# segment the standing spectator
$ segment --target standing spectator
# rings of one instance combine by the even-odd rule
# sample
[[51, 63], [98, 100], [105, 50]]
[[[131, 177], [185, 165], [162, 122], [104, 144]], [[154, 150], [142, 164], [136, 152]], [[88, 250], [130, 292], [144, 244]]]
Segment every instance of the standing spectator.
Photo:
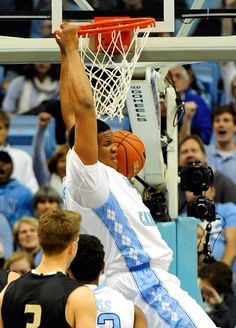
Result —
[[47, 113], [43, 112], [39, 114], [39, 119], [38, 128], [34, 137], [33, 144], [33, 165], [34, 171], [40, 187], [45, 185], [50, 186], [55, 189], [60, 196], [62, 193], [62, 180], [66, 173], [66, 155], [69, 149], [69, 145], [67, 144], [61, 145], [56, 148], [51, 155], [47, 161], [46, 158], [44, 142], [44, 135], [47, 127], [51, 119], [51, 115]]
[[[187, 166], [191, 165], [195, 161], [200, 161], [202, 165], [207, 165], [206, 156], [204, 145], [202, 141], [198, 136], [194, 135], [190, 135], [183, 139], [179, 146], [179, 163], [180, 169]], [[231, 179], [222, 173], [215, 169], [214, 174], [214, 182], [216, 189], [215, 202], [220, 203], [226, 203], [231, 202], [236, 204], [236, 186]], [[184, 208], [185, 197], [184, 193], [181, 189], [179, 184], [179, 208], [180, 212], [184, 211], [185, 207]]]
[[231, 287], [232, 281], [232, 271], [227, 265], [222, 262], [216, 261], [218, 262], [210, 263], [202, 267], [199, 271], [199, 284], [205, 304], [206, 311], [218, 327], [225, 328], [234, 328], [236, 324], [236, 300]]
[[0, 212], [2, 212], [8, 220], [9, 223], [12, 227], [16, 221], [17, 221], [24, 215], [32, 215], [32, 194], [30, 190], [26, 187], [21, 184], [18, 180], [12, 178], [13, 166], [13, 162], [9, 154], [4, 151], [0, 151]]
[[32, 217], [24, 216], [18, 221], [14, 224], [13, 229], [13, 235], [17, 251], [18, 250], [22, 250], [26, 252], [32, 256], [35, 265], [36, 267], [39, 263], [41, 259], [41, 251], [39, 243], [38, 235], [37, 231], [38, 225], [38, 221], [36, 218]]
[[183, 118], [180, 118], [180, 122], [179, 137], [180, 141], [186, 136], [192, 134], [196, 134], [200, 136], [205, 144], [209, 143], [212, 131], [211, 124], [211, 118], [210, 109], [202, 97], [198, 95], [189, 88], [190, 84], [190, 80], [187, 72], [184, 67], [179, 65], [171, 68], [170, 73], [168, 80], [172, 85], [173, 81], [177, 93], [181, 98], [184, 104], [184, 113]]
[[37, 327], [50, 327], [63, 328], [67, 327], [76, 328], [96, 328], [96, 307], [94, 298], [89, 288], [70, 278], [65, 272], [76, 254], [81, 214], [59, 210], [48, 212], [41, 217], [39, 223], [38, 231], [40, 242], [43, 252], [42, 260], [36, 269], [25, 274], [10, 284], [0, 295], [0, 327], [10, 328]]
[[206, 155], [208, 164], [213, 168], [228, 176], [236, 184], [236, 145], [234, 140], [234, 136], [236, 129], [236, 113], [231, 105], [224, 105], [216, 108], [213, 113], [213, 126], [214, 140], [214, 144], [211, 144], [206, 147]]
[[39, 218], [40, 216], [41, 215], [50, 210], [57, 209], [61, 207], [62, 199], [59, 195], [56, 190], [49, 186], [45, 186], [40, 188], [39, 189], [34, 195], [32, 200], [32, 204], [35, 217]]
[[97, 327], [104, 326], [104, 328], [109, 327], [111, 322], [120, 322], [119, 327], [128, 328], [146, 328], [147, 326], [145, 317], [141, 310], [134, 305], [132, 301], [127, 300], [122, 294], [115, 290], [104, 285], [99, 285], [99, 276], [103, 273], [105, 264], [104, 259], [105, 254], [103, 246], [97, 237], [84, 234], [80, 234], [78, 245], [77, 253], [69, 268], [70, 275], [82, 283], [88, 285], [93, 292], [96, 300], [97, 308]]
[[7, 138], [9, 131], [10, 123], [10, 119], [8, 115], [0, 110], [0, 150], [8, 152], [12, 159], [13, 163], [13, 170], [12, 177], [17, 179], [21, 183], [25, 186], [29, 188], [34, 194], [38, 189], [38, 184], [34, 174], [33, 169], [32, 159], [30, 155], [25, 151], [21, 149], [13, 147], [7, 142]]

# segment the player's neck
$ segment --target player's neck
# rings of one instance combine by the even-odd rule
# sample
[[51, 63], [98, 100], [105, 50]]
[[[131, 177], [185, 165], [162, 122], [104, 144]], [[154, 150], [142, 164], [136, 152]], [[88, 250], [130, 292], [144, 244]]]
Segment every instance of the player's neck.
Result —
[[63, 257], [55, 256], [56, 257], [52, 256], [48, 257], [44, 255], [43, 255], [40, 263], [39, 266], [36, 267], [35, 271], [42, 274], [45, 273], [57, 272], [61, 272], [65, 273], [67, 269], [67, 266], [68, 260]]

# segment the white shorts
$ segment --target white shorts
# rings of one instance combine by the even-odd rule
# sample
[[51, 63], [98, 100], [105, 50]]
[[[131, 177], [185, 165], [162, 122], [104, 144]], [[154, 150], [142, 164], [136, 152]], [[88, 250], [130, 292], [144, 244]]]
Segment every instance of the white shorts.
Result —
[[119, 291], [127, 298], [133, 301], [144, 313], [148, 322], [148, 328], [175, 328], [216, 328], [216, 326], [205, 312], [195, 300], [189, 296], [189, 294], [180, 288], [178, 279], [173, 275], [161, 269], [155, 268], [146, 268], [141, 270], [113, 275], [112, 277], [106, 279], [106, 284], [111, 287]]

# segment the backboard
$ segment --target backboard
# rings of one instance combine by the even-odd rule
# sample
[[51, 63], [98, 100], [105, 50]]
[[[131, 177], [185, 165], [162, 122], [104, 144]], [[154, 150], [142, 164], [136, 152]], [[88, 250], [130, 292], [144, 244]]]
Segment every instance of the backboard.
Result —
[[89, 19], [93, 19], [94, 16], [119, 16], [142, 17], [151, 17], [155, 18], [157, 22], [156, 27], [152, 32], [174, 32], [175, 20], [175, 0], [108, 0], [93, 1], [89, 0], [74, 0], [80, 9], [76, 15], [80, 20]]

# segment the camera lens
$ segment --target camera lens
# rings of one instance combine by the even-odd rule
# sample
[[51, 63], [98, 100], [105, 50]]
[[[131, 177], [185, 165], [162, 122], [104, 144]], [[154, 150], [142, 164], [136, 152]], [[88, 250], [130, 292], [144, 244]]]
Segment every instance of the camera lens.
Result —
[[196, 214], [198, 218], [205, 218], [207, 216], [208, 212], [208, 207], [204, 204], [198, 204], [196, 208]]

